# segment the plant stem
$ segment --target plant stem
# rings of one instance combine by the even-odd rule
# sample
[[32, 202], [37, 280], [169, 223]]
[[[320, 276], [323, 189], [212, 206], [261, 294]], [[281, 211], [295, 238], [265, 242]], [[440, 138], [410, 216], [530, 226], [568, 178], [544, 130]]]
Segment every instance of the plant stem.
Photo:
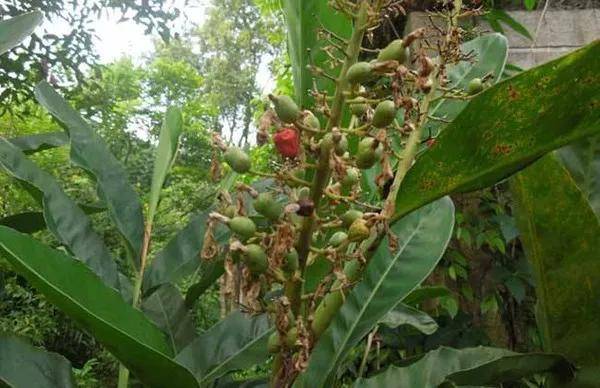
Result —
[[119, 366], [118, 383], [117, 388], [127, 388], [128, 384], [129, 375], [129, 371], [124, 365], [120, 363]]
[[375, 335], [376, 335], [378, 328], [377, 326], [368, 336], [367, 341], [367, 343], [363, 356], [358, 373], [358, 376], [359, 380], [363, 376], [367, 361], [369, 352], [370, 352], [372, 345], [373, 340]]
[[[347, 48], [345, 60], [336, 83], [336, 89], [329, 119], [326, 128], [326, 132], [331, 132], [333, 128], [340, 126], [346, 97], [346, 92], [351, 88], [346, 76], [348, 69], [357, 62], [362, 41], [366, 30], [368, 19], [368, 2], [363, 0], [355, 20], [355, 26]], [[305, 218], [301, 228], [297, 246], [300, 270], [303, 279], [311, 240], [317, 217], [316, 216], [324, 189], [330, 178], [330, 150], [323, 150], [320, 155], [310, 193], [314, 206], [315, 211], [312, 215]], [[291, 283], [286, 285], [286, 296], [290, 300], [292, 311], [296, 317], [301, 311], [302, 283], [298, 280], [291, 280]]]

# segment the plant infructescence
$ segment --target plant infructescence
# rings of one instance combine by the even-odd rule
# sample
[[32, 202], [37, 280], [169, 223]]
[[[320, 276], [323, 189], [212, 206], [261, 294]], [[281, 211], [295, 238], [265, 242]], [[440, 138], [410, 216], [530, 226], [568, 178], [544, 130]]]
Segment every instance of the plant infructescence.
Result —
[[[423, 313], [401, 304], [419, 292], [418, 287], [442, 257], [454, 226], [454, 208], [448, 194], [485, 187], [512, 175], [554, 149], [599, 131], [597, 76], [600, 46], [596, 43], [550, 63], [497, 84], [506, 61], [506, 41], [499, 35], [488, 35], [463, 44], [459, 19], [478, 13], [456, 0], [437, 16], [446, 23], [415, 31], [376, 52], [362, 49], [366, 36], [384, 20], [387, 13], [399, 11], [396, 1], [334, 1], [329, 9], [323, 1], [283, 1], [290, 28], [290, 54], [294, 68], [296, 96], [270, 96], [274, 108], [261, 121], [259, 142], [272, 140], [281, 158], [276, 173], [256, 173], [246, 153], [214, 137], [215, 147], [223, 152], [223, 159], [234, 172], [268, 178], [232, 189], [232, 174], [223, 179], [218, 204], [198, 216], [153, 258], [147, 254], [161, 188], [176, 155], [182, 117], [174, 107], [167, 112], [159, 141], [147, 214], [144, 221], [141, 204], [118, 163], [82, 118], [44, 82], [36, 87], [36, 98], [66, 127], [73, 162], [95, 176], [99, 195], [123, 237], [134, 282], [119, 272], [114, 261], [85, 214], [51, 178], [23, 155], [41, 147], [32, 142], [0, 140], [0, 166], [28, 187], [42, 206], [45, 225], [71, 254], [52, 249], [8, 227], [0, 226], [0, 246], [11, 264], [53, 303], [89, 331], [122, 362], [118, 386], [127, 387], [129, 370], [147, 386], [199, 387], [227, 383], [230, 372], [255, 365], [272, 357], [271, 386], [321, 387], [337, 383], [349, 352], [393, 311], [409, 322]], [[358, 386], [381, 386], [403, 380], [419, 386], [496, 384], [549, 370], [559, 382], [573, 378], [573, 366], [562, 356], [551, 354], [519, 354], [496, 348], [451, 349], [441, 348], [406, 367], [393, 367], [372, 376], [364, 374], [364, 361], [356, 376]], [[36, 378], [49, 380], [47, 386], [72, 386], [65, 360], [8, 337], [0, 337], [12, 350], [0, 354], [0, 379], [18, 387]], [[239, 309], [198, 337], [186, 311], [198, 295], [225, 272], [224, 292]], [[8, 366], [12, 354], [37, 362], [45, 373], [24, 375]], [[199, 280], [183, 299], [174, 283], [193, 272]]]

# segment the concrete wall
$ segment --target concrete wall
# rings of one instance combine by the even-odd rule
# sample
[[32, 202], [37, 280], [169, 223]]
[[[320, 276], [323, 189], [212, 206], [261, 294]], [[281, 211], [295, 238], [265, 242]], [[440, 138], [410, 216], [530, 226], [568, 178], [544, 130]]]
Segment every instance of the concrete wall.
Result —
[[[548, 10], [541, 24], [535, 47], [531, 47], [532, 41], [506, 27], [505, 32], [509, 42], [509, 62], [525, 69], [548, 61], [571, 51], [577, 48], [600, 38], [600, 9], [586, 9], [584, 10]], [[541, 15], [541, 11], [511, 11], [510, 15], [522, 24], [534, 35], [539, 20]], [[422, 13], [411, 13], [406, 31], [410, 31], [427, 23], [427, 17]], [[480, 29], [491, 31], [490, 27], [484, 22], [480, 22]]]

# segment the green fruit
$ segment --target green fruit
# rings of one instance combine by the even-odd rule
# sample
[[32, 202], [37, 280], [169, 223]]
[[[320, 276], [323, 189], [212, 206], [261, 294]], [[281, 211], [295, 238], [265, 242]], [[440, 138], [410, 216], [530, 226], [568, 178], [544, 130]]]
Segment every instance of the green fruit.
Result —
[[246, 249], [243, 257], [245, 263], [248, 267], [253, 273], [264, 273], [268, 268], [268, 260], [267, 256], [262, 247], [256, 244], [250, 244], [245, 247]]
[[224, 158], [226, 162], [235, 172], [243, 174], [249, 171], [251, 167], [251, 161], [248, 155], [241, 149], [237, 147], [229, 147], [224, 154]]
[[298, 192], [298, 199], [306, 199], [310, 198], [310, 188], [306, 187], [302, 187]]
[[269, 97], [273, 103], [275, 111], [278, 117], [285, 123], [293, 123], [299, 118], [300, 114], [300, 110], [297, 105], [291, 97], [284, 95], [277, 96], [273, 95], [269, 95]]
[[383, 62], [381, 61], [395, 60], [401, 63], [405, 63], [409, 56], [409, 47], [404, 47], [402, 39], [397, 39], [388, 44], [385, 48], [381, 50], [377, 58], [378, 61]]
[[269, 353], [278, 353], [280, 350], [280, 344], [279, 333], [275, 331], [269, 336], [268, 341], [268, 349]]
[[257, 198], [254, 201], [253, 205], [256, 211], [268, 219], [272, 221], [279, 219], [283, 210], [283, 206], [279, 203], [275, 201], [272, 197], [270, 193], [265, 192], [259, 194]]
[[348, 232], [348, 240], [352, 242], [359, 242], [364, 240], [368, 238], [370, 234], [370, 231], [365, 220], [360, 218], [354, 221], [351, 225]]
[[286, 273], [292, 273], [298, 269], [299, 265], [299, 259], [297, 251], [295, 248], [291, 248], [293, 249], [285, 255], [284, 258], [283, 268]]
[[366, 169], [370, 168], [379, 160], [381, 156], [382, 148], [380, 144], [377, 144], [377, 141], [371, 137], [367, 137], [360, 141], [358, 146], [358, 150], [356, 156], [356, 165], [361, 169]]
[[307, 126], [316, 130], [320, 130], [321, 126], [319, 121], [317, 117], [311, 112], [307, 110], [307, 114], [303, 120], [303, 124]]
[[228, 225], [232, 232], [238, 236], [244, 241], [254, 236], [256, 232], [256, 226], [254, 222], [250, 218], [238, 216], [229, 220]]
[[397, 114], [397, 110], [393, 101], [387, 100], [379, 103], [375, 109], [373, 118], [372, 125], [378, 128], [383, 128], [391, 124], [395, 119]]
[[355, 209], [351, 209], [347, 211], [340, 217], [340, 218], [344, 226], [349, 227], [353, 224], [354, 221], [358, 219], [363, 217], [364, 213], [360, 211]]
[[222, 214], [229, 218], [231, 218], [235, 217], [237, 210], [236, 206], [232, 205], [229, 205], [222, 210]]
[[469, 95], [473, 95], [478, 93], [482, 91], [483, 89], [483, 84], [481, 79], [479, 78], [473, 78], [469, 83], [467, 87], [467, 91]]
[[356, 184], [358, 183], [360, 178], [360, 171], [354, 168], [348, 168], [345, 175], [342, 179], [341, 183], [344, 188], [351, 188]]
[[372, 78], [373, 68], [371, 64], [366, 62], [357, 62], [348, 69], [347, 74], [347, 79], [350, 83], [355, 84], [360, 83], [364, 83], [368, 81]]
[[335, 291], [325, 296], [315, 311], [314, 318], [311, 326], [313, 334], [318, 338], [322, 334], [329, 325], [334, 316], [338, 311], [344, 301], [344, 297], [341, 291]]
[[360, 103], [356, 103], [350, 104], [350, 109], [353, 115], [360, 117], [364, 115], [366, 112], [368, 108], [368, 104], [366, 103], [362, 103], [362, 101], [366, 101], [365, 97], [360, 96], [355, 99], [357, 101], [361, 101]]
[[288, 332], [286, 336], [286, 345], [288, 348], [292, 348], [296, 346], [297, 336], [298, 338], [298, 332], [296, 327], [292, 327]]
[[339, 141], [335, 146], [334, 150], [336, 154], [336, 155], [341, 156], [347, 151], [348, 147], [348, 140], [346, 136], [342, 135]]
[[348, 235], [344, 232], [342, 231], [338, 231], [331, 236], [329, 240], [329, 245], [335, 248], [336, 248], [342, 245], [348, 239]]

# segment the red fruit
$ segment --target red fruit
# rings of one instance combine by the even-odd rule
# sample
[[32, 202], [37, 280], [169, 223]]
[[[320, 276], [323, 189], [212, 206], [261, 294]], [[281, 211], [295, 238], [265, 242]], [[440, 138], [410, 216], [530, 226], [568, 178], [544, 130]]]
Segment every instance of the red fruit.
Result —
[[300, 151], [300, 141], [298, 132], [292, 128], [283, 128], [273, 135], [273, 140], [278, 151], [283, 157], [293, 158], [297, 157]]

